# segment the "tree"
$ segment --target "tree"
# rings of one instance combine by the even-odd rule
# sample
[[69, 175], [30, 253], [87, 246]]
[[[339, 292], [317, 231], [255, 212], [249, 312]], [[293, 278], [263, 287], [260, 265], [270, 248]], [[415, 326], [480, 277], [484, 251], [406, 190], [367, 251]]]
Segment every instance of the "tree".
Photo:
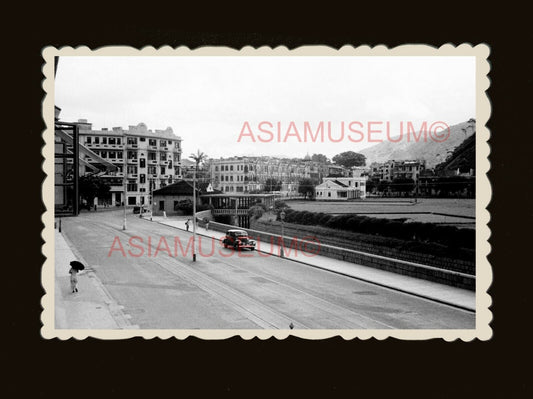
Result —
[[79, 194], [80, 198], [84, 198], [88, 204], [92, 204], [95, 197], [101, 198], [106, 196], [109, 192], [110, 188], [109, 184], [100, 177], [95, 175], [87, 175], [79, 178]]
[[280, 191], [281, 189], [281, 181], [278, 180], [274, 178], [267, 178], [264, 185], [265, 189], [265, 191]]
[[312, 161], [321, 163], [326, 164], [330, 162], [328, 158], [323, 154], [314, 154], [310, 157]]
[[312, 180], [308, 178], [304, 178], [299, 181], [298, 192], [303, 195], [304, 195], [305, 199], [314, 197], [315, 187], [313, 180]]
[[199, 165], [203, 162], [207, 160], [207, 155], [198, 149], [196, 154], [192, 153], [189, 157], [191, 159], [195, 161], [196, 165], [196, 171], [198, 174]]
[[332, 158], [333, 162], [338, 165], [343, 166], [347, 168], [350, 168], [354, 166], [366, 166], [366, 159], [365, 155], [353, 152], [354, 151], [347, 151], [337, 155]]

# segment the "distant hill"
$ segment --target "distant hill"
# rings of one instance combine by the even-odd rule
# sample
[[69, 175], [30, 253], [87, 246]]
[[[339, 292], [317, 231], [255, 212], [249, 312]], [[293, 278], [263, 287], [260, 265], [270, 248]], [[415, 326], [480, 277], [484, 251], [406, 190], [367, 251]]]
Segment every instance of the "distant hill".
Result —
[[437, 165], [435, 169], [439, 175], [446, 175], [455, 174], [458, 169], [460, 173], [467, 173], [471, 170], [475, 170], [476, 167], [475, 162], [475, 133], [466, 139], [457, 147], [455, 149], [443, 163]]
[[[444, 162], [453, 151], [457, 147], [466, 139], [470, 137], [474, 134], [476, 128], [474, 118], [470, 120], [450, 127], [450, 136], [444, 141], [440, 143], [431, 139], [429, 134], [427, 134], [427, 140], [423, 140], [424, 135], [417, 143], [411, 137], [411, 141], [407, 141], [405, 132], [402, 140], [397, 143], [390, 141], [386, 141], [360, 151], [359, 152], [366, 156], [366, 165], [369, 166], [372, 162], [377, 162], [381, 163], [390, 160], [416, 160], [414, 159], [426, 160], [426, 168], [432, 168], [439, 164]], [[400, 138], [397, 135], [394, 139]]]

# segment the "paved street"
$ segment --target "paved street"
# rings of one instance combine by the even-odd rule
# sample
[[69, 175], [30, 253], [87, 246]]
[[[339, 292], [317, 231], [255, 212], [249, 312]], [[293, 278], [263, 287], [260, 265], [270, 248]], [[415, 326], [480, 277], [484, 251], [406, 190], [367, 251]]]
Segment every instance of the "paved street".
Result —
[[142, 329], [287, 329], [291, 323], [298, 329], [475, 329], [475, 314], [364, 282], [345, 276], [307, 266], [303, 264], [255, 252], [236, 253], [229, 249], [223, 249], [219, 242], [202, 237], [202, 246], [195, 263], [187, 246], [193, 232], [187, 232], [143, 219], [128, 212], [127, 231], [122, 231], [122, 211], [83, 212], [77, 218], [62, 218], [62, 233], [86, 263], [105, 291], [121, 308], [132, 324]]

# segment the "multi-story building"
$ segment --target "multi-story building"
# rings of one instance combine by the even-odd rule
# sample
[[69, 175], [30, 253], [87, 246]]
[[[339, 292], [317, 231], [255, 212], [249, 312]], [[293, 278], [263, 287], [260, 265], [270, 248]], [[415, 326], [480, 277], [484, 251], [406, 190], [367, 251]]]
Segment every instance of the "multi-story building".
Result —
[[[112, 187], [107, 198], [98, 198], [98, 204], [118, 205], [125, 203], [129, 205], [139, 205], [151, 203], [151, 192], [172, 183], [182, 178], [181, 161], [182, 150], [180, 137], [175, 135], [170, 127], [164, 130], [149, 130], [143, 122], [135, 126], [131, 126], [126, 130], [121, 127], [113, 127], [111, 131], [106, 128], [99, 130], [92, 130], [92, 124], [83, 119], [78, 120], [80, 142], [95, 153], [101, 158], [117, 166], [118, 172], [107, 172], [102, 176]], [[90, 164], [95, 161], [88, 156], [84, 160]], [[127, 180], [124, 186], [124, 176]], [[126, 191], [124, 200], [124, 187]]]
[[[344, 168], [334, 165], [324, 164], [306, 159], [294, 159], [270, 157], [243, 157], [237, 157], [214, 159], [210, 160], [210, 174], [213, 187], [224, 192], [233, 192], [238, 193], [253, 192], [261, 190], [270, 191], [280, 191], [286, 193], [297, 193], [300, 179], [307, 178], [312, 180], [317, 184], [321, 183], [324, 178], [331, 175], [342, 177], [348, 175]], [[271, 184], [276, 181], [281, 183], [279, 190], [274, 190]]]
[[425, 160], [404, 160], [400, 161], [390, 160], [383, 163], [371, 163], [369, 174], [372, 180], [391, 182], [396, 179], [411, 179], [416, 182], [421, 174], [425, 169], [426, 164]]

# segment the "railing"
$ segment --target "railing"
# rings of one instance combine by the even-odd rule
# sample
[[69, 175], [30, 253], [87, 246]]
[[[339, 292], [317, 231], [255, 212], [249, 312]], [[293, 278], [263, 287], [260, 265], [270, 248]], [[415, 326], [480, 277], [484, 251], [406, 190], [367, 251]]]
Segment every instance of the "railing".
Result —
[[232, 209], [216, 209], [212, 210], [213, 215], [218, 215], [216, 216], [223, 215], [236, 215], [234, 214], [241, 215], [247, 215], [249, 210], [247, 209], [239, 209], [235, 210], [234, 208]]

